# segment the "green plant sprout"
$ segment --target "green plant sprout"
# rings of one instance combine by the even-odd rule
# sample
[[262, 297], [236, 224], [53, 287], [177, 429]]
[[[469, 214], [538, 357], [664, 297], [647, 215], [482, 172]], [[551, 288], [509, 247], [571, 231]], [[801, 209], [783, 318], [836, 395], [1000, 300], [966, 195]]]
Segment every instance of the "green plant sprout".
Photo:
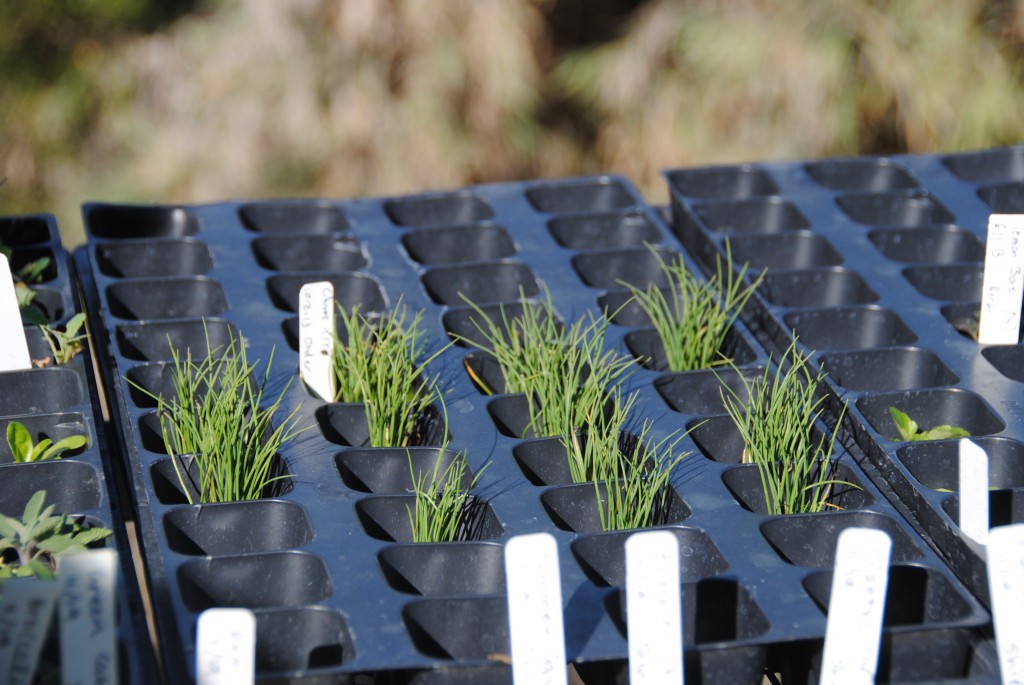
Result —
[[414, 543], [451, 542], [466, 539], [469, 533], [469, 518], [472, 513], [468, 505], [471, 492], [487, 465], [479, 470], [468, 485], [463, 484], [467, 466], [463, 452], [458, 453], [442, 471], [441, 456], [447, 448], [442, 448], [431, 472], [416, 472], [409, 454], [409, 466], [413, 483], [414, 505], [406, 506]]
[[939, 425], [927, 430], [921, 430], [918, 423], [905, 413], [893, 406], [889, 406], [889, 411], [895, 423], [901, 441], [927, 441], [966, 437], [970, 437], [970, 433], [961, 427], [948, 425]]
[[700, 280], [689, 271], [680, 257], [667, 263], [653, 246], [649, 246], [668, 282], [668, 294], [652, 283], [645, 289], [623, 282], [632, 294], [633, 298], [649, 318], [663, 344], [668, 370], [676, 372], [703, 369], [729, 362], [722, 352], [726, 337], [743, 308], [766, 277], [763, 270], [748, 286], [743, 286], [748, 270], [748, 263], [744, 264], [737, 273], [734, 268], [730, 245], [726, 240], [726, 257], [724, 263], [720, 256], [716, 258], [716, 274], [707, 281]]
[[784, 353], [778, 371], [773, 378], [768, 367], [760, 378], [748, 380], [740, 374], [746, 399], [723, 381], [720, 391], [725, 409], [740, 433], [744, 444], [742, 462], [757, 464], [768, 512], [773, 515], [819, 512], [833, 505], [828, 502], [834, 485], [857, 486], [830, 477], [833, 472], [828, 460], [836, 439], [835, 431], [829, 439], [823, 435], [816, 441], [814, 437], [814, 425], [824, 412], [824, 396], [817, 391], [826, 374], [822, 372], [812, 376], [809, 358], [799, 353], [795, 337]]
[[83, 351], [85, 342], [89, 337], [86, 328], [86, 313], [78, 313], [69, 319], [63, 330], [48, 324], [39, 326], [53, 354], [54, 361], [59, 365], [67, 364], [77, 355]]
[[60, 458], [63, 453], [79, 449], [87, 445], [87, 437], [83, 435], [75, 435], [67, 437], [55, 443], [51, 439], [46, 438], [35, 444], [29, 431], [24, 425], [16, 421], [12, 421], [8, 424], [6, 432], [7, 442], [16, 463], [24, 463], [44, 461]]
[[41, 490], [33, 494], [26, 505], [21, 519], [0, 515], [0, 580], [17, 577], [32, 577], [49, 580], [54, 579], [59, 567], [60, 557], [64, 554], [86, 551], [88, 546], [111, 535], [113, 531], [100, 527], [88, 527], [64, 514], [53, 515], [54, 505], [44, 506], [47, 491]]
[[[207, 332], [208, 356], [200, 360], [193, 359], [190, 347], [184, 356], [171, 344], [173, 397], [157, 396], [147, 389], [132, 383], [141, 391], [157, 400], [163, 441], [189, 503], [194, 503], [189, 485], [198, 493], [200, 501], [206, 503], [257, 499], [264, 496], [269, 485], [291, 477], [287, 475], [272, 475], [276, 456], [282, 445], [309, 427], [298, 429], [297, 407], [275, 428], [274, 419], [280, 409], [290, 381], [272, 403], [264, 407], [264, 393], [273, 360], [273, 352], [260, 382], [255, 381], [256, 363], [248, 363], [244, 342], [231, 334], [228, 344], [221, 348], [211, 348]], [[197, 470], [194, 478], [189, 472], [187, 455]]]
[[407, 309], [399, 302], [394, 312], [373, 321], [359, 312], [357, 307], [349, 311], [337, 306], [347, 334], [344, 343], [335, 332], [333, 351], [333, 369], [337, 387], [335, 401], [365, 404], [370, 436], [370, 444], [375, 447], [409, 446], [422, 439], [415, 431], [424, 414], [435, 401], [444, 401], [437, 377], [425, 374], [427, 365], [439, 356], [447, 346], [426, 357], [424, 350], [427, 342], [422, 327], [423, 310], [419, 311], [407, 322]]

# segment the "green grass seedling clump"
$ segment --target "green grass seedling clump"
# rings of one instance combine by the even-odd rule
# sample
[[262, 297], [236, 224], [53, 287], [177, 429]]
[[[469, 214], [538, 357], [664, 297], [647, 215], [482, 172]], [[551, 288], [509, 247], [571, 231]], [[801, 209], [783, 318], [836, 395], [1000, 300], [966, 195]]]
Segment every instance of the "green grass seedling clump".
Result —
[[724, 264], [721, 257], [716, 258], [716, 274], [707, 281], [700, 280], [687, 269], [681, 258], [667, 262], [657, 250], [649, 246], [668, 282], [668, 294], [652, 283], [645, 290], [624, 282], [636, 302], [650, 319], [663, 344], [667, 364], [670, 371], [676, 372], [697, 370], [728, 363], [722, 352], [729, 331], [744, 306], [764, 279], [763, 271], [750, 284], [743, 286], [749, 267], [745, 264], [735, 272], [731, 252], [727, 241]]
[[463, 483], [468, 466], [461, 452], [442, 470], [441, 450], [432, 472], [416, 472], [410, 454], [409, 465], [413, 483], [414, 505], [407, 508], [414, 543], [452, 542], [468, 538], [471, 512], [469, 505], [470, 491], [476, 484], [483, 469], [475, 475], [467, 487]]
[[819, 513], [827, 507], [833, 484], [852, 485], [832, 478], [828, 459], [833, 450], [836, 437], [834, 431], [831, 438], [822, 435], [815, 441], [813, 427], [824, 410], [824, 396], [818, 389], [826, 373], [811, 374], [809, 358], [799, 353], [795, 338], [783, 355], [779, 371], [773, 375], [767, 367], [760, 378], [752, 380], [743, 379], [745, 398], [724, 383], [720, 389], [725, 408], [742, 436], [744, 447], [742, 463], [754, 463], [758, 467], [769, 514]]
[[395, 311], [373, 321], [354, 308], [350, 312], [338, 306], [347, 335], [344, 342], [335, 334], [333, 364], [337, 390], [335, 401], [365, 404], [370, 434], [370, 444], [375, 447], [399, 447], [417, 443], [421, 439], [415, 434], [419, 422], [434, 402], [444, 400], [436, 376], [426, 375], [426, 366], [439, 355], [444, 348], [428, 356], [425, 351], [427, 341], [422, 326], [423, 311], [419, 311], [410, 318], [405, 307], [400, 304]]

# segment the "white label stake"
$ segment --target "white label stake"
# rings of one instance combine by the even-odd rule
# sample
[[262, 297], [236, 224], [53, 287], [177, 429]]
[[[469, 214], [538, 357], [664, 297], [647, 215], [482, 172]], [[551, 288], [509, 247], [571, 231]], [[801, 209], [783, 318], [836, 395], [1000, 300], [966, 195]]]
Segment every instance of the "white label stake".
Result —
[[567, 685], [567, 675], [559, 566], [556, 540], [550, 534], [541, 533], [513, 537], [505, 546], [505, 557], [513, 680], [514, 685]]
[[992, 214], [989, 218], [985, 263], [984, 267], [978, 340], [980, 344], [1016, 344], [1018, 340], [1024, 284], [1024, 215]]
[[5, 580], [0, 595], [0, 677], [7, 677], [2, 681], [10, 685], [28, 685], [33, 682], [39, 654], [45, 639], [59, 588], [56, 582], [28, 578], [22, 579], [17, 578]]
[[299, 365], [300, 376], [310, 389], [323, 400], [333, 402], [335, 398], [335, 380], [332, 367], [333, 337], [335, 330], [335, 309], [333, 284], [327, 281], [303, 284], [299, 296]]
[[99, 685], [119, 682], [116, 630], [115, 585], [117, 574], [117, 556], [113, 549], [104, 549], [64, 556], [61, 560], [59, 576], [61, 594], [59, 608], [62, 664], [74, 664], [74, 668], [62, 668], [62, 684], [67, 685]]
[[677, 538], [668, 531], [653, 531], [633, 534], [626, 542], [626, 595], [629, 668], [630, 683], [634, 685], [681, 685], [684, 681], [683, 661], [679, 546]]
[[197, 685], [239, 685], [255, 682], [255, 670], [256, 620], [252, 611], [242, 608], [213, 608], [203, 612], [198, 619], [196, 659]]
[[22, 323], [9, 262], [5, 255], [0, 254], [0, 372], [27, 369], [31, 369], [32, 365]]
[[871, 685], [875, 682], [888, 579], [888, 568], [892, 542], [887, 533], [876, 529], [850, 528], [841, 532], [837, 542], [836, 559], [831, 590], [820, 681], [821, 685]]
[[988, 541], [989, 529], [989, 462], [987, 454], [980, 446], [968, 439], [960, 439], [959, 444], [959, 523], [962, 533], [982, 545], [986, 545]]
[[994, 528], [990, 531], [988, 549], [988, 573], [991, 603], [1002, 683], [1018, 685], [1024, 682], [1024, 523]]

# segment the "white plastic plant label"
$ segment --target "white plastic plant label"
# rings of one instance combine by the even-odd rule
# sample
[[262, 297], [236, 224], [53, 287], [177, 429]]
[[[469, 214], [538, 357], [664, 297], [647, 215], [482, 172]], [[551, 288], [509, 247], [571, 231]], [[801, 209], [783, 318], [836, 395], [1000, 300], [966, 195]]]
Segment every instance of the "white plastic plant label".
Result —
[[968, 439], [960, 439], [959, 444], [959, 523], [962, 533], [983, 546], [987, 544], [989, 532], [989, 464], [988, 456], [982, 447]]
[[630, 683], [636, 685], [680, 685], [684, 682], [680, 568], [678, 539], [671, 533], [666, 531], [652, 531], [633, 534], [626, 542], [626, 596], [629, 669]]
[[0, 676], [5, 676], [7, 685], [30, 685], [33, 681], [40, 652], [47, 633], [59, 589], [58, 582], [28, 578], [7, 579], [0, 590]]
[[565, 651], [560, 573], [556, 540], [550, 534], [541, 533], [512, 537], [505, 546], [505, 558], [513, 681], [514, 685], [567, 685], [567, 671]]
[[33, 368], [25, 336], [9, 262], [5, 255], [0, 254], [0, 372], [29, 369]]
[[299, 302], [299, 350], [300, 377], [315, 394], [325, 401], [332, 402], [335, 398], [335, 380], [332, 367], [333, 339], [335, 328], [335, 314], [334, 291], [332, 283], [325, 281], [304, 284], [300, 289]]
[[887, 533], [876, 529], [850, 528], [840, 533], [837, 541], [836, 558], [832, 582], [820, 681], [821, 685], [872, 685], [875, 681], [888, 581], [888, 570], [892, 542]]
[[60, 624], [61, 660], [63, 664], [74, 664], [75, 668], [63, 668], [61, 672], [63, 685], [101, 685], [119, 682], [116, 629], [115, 586], [117, 574], [117, 558], [115, 550], [103, 549], [62, 556], [59, 575], [60, 591], [59, 614]]
[[1024, 523], [993, 528], [989, 533], [988, 556], [988, 574], [992, 612], [1002, 683], [1019, 685], [1024, 683]]
[[980, 344], [1016, 344], [1018, 340], [1024, 284], [1024, 215], [993, 214], [989, 217], [986, 252], [984, 269], [978, 339]]
[[255, 682], [256, 618], [251, 610], [242, 608], [215, 608], [204, 611], [198, 619], [196, 647], [196, 662], [197, 685], [238, 685]]

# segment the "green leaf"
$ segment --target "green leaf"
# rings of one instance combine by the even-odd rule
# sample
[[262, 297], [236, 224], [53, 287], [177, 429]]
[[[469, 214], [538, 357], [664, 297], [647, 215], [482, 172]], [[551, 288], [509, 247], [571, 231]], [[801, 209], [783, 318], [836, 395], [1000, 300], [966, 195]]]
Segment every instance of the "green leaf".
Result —
[[41, 551], [52, 554], [57, 555], [61, 554], [69, 550], [78, 543], [68, 534], [63, 535], [57, 535], [38, 542], [37, 547]]
[[26, 505], [22, 519], [25, 524], [29, 525], [39, 519], [46, 497], [46, 490], [39, 490], [32, 496]]
[[915, 439], [923, 441], [926, 440], [939, 440], [963, 437], [970, 437], [970, 433], [961, 427], [946, 425], [940, 425], [919, 433]]
[[15, 462], [21, 462], [30, 461], [29, 457], [32, 451], [33, 443], [30, 433], [24, 425], [16, 421], [11, 421], [7, 427], [7, 441], [13, 455]]
[[918, 432], [918, 424], [905, 413], [890, 405], [889, 410], [895, 423], [901, 439], [904, 441], [914, 441]]
[[[34, 559], [29, 561], [21, 567], [17, 573], [21, 576], [32, 576], [44, 580], [51, 580], [55, 579], [54, 572], [47, 563]], [[28, 571], [23, 574], [22, 571]]]
[[87, 438], [83, 435], [74, 435], [63, 439], [55, 444], [47, 450], [39, 457], [38, 461], [44, 461], [57, 458], [65, 452], [75, 450], [85, 446], [87, 443]]
[[83, 313], [79, 313], [72, 317], [67, 323], [65, 327], [65, 332], [68, 337], [75, 337], [83, 327], [86, 321], [86, 315]]
[[20, 311], [22, 323], [28, 325], [36, 325], [41, 326], [47, 324], [48, 320], [41, 310], [35, 306], [30, 304], [20, 305]]
[[37, 461], [41, 461], [45, 458], [43, 456], [46, 451], [52, 444], [52, 440], [48, 438], [45, 438], [32, 448], [27, 460], [31, 462]]
[[102, 540], [112, 535], [112, 531], [108, 529], [99, 527], [94, 527], [77, 532], [74, 536], [74, 541], [82, 545], [86, 546], [98, 541]]

